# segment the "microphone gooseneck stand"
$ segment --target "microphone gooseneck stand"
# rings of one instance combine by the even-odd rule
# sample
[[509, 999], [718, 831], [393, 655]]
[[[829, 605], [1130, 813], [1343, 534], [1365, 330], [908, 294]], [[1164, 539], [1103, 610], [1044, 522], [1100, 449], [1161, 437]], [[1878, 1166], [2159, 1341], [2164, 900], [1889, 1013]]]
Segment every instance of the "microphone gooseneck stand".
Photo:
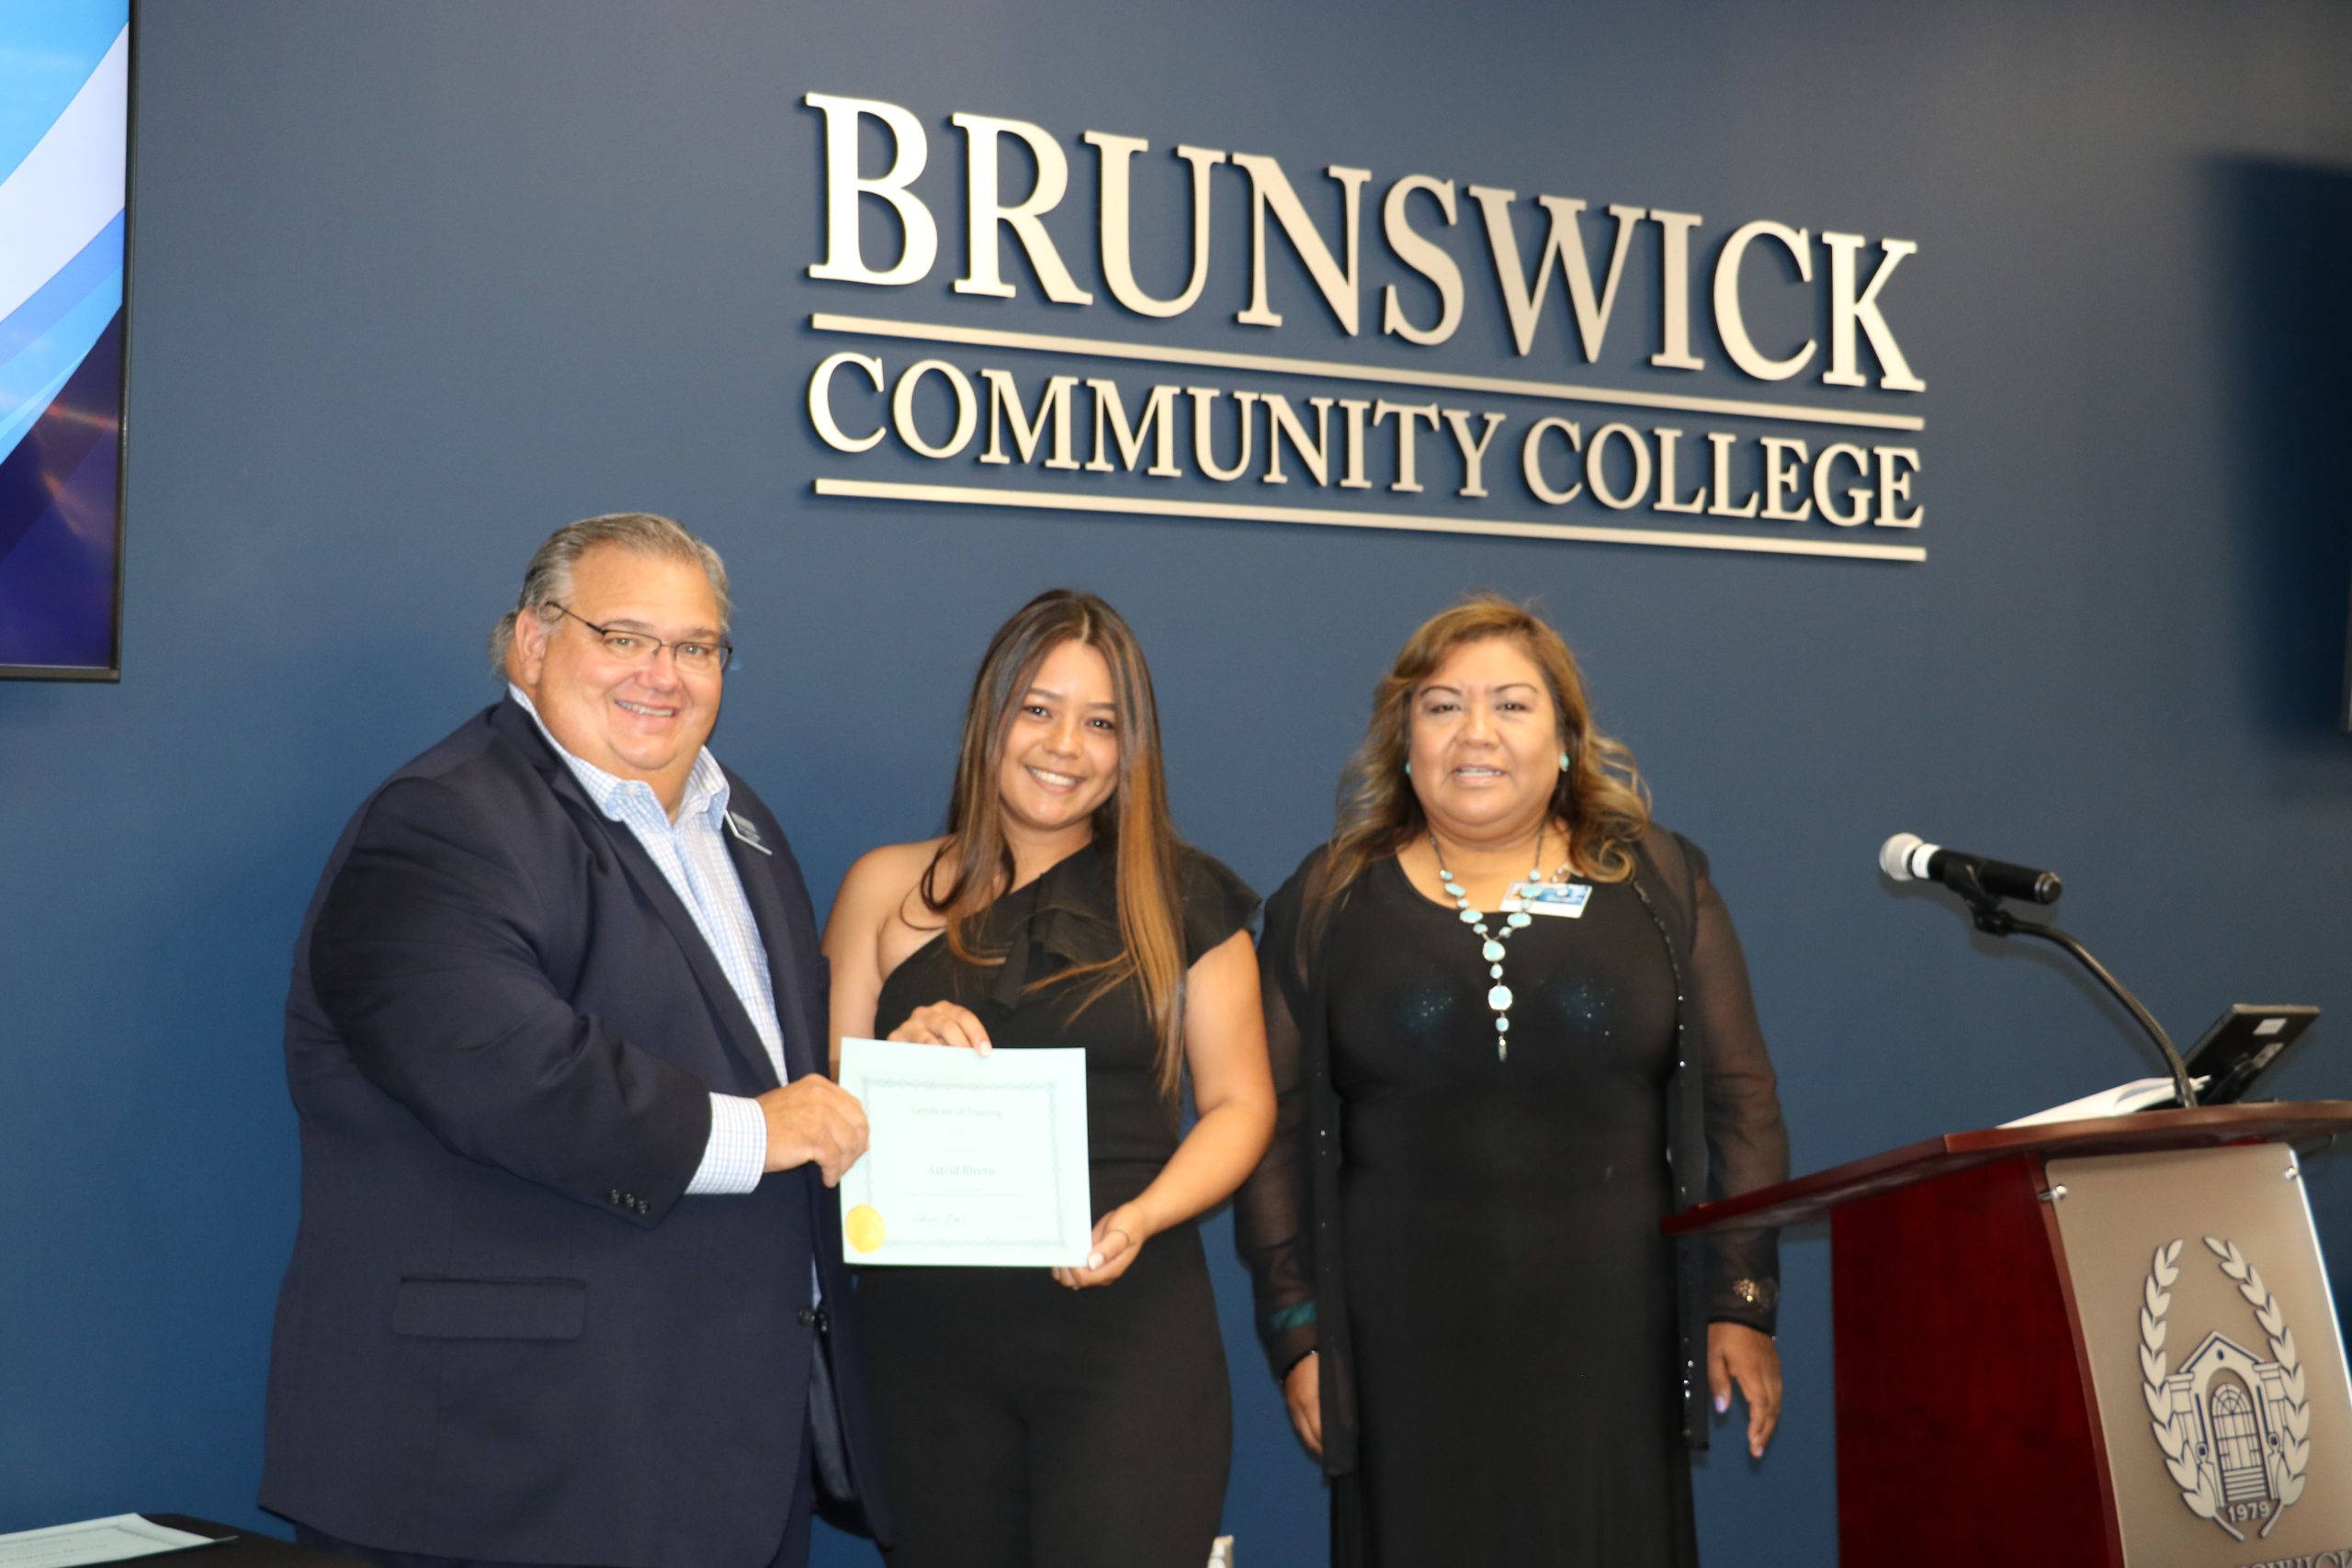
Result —
[[2199, 1103], [2185, 1064], [2173, 1042], [2147, 1009], [2074, 936], [2052, 924], [2021, 919], [2006, 908], [1996, 896], [1984, 889], [1973, 869], [1963, 864], [1950, 873], [1947, 884], [1968, 906], [1977, 931], [1995, 937], [2032, 936], [2057, 945], [2077, 960], [2130, 1013], [2158, 1047], [2173, 1077], [2177, 1107], [2193, 1110]]

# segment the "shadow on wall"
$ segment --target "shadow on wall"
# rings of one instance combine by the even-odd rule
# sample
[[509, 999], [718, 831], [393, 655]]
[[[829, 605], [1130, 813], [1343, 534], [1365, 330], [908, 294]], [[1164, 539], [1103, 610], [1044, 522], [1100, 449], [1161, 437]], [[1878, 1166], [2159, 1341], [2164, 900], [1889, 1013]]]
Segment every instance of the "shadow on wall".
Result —
[[68, 703], [77, 699], [88, 705], [94, 688], [79, 683], [10, 681], [0, 684], [0, 784], [21, 779], [25, 766], [9, 767], [11, 759], [40, 759], [31, 765], [44, 770], [52, 765], [42, 749], [69, 720], [60, 716], [71, 712]]
[[2233, 157], [2217, 161], [2220, 298], [2211, 317], [2224, 327], [2235, 417], [2236, 487], [2252, 525], [2237, 530], [2244, 613], [2232, 618], [2256, 640], [2245, 665], [2249, 709], [2273, 733], [2288, 739], [2352, 729], [2352, 628], [2347, 628], [2347, 604], [2352, 604], [2352, 509], [2342, 477], [2342, 441], [2352, 414], [2352, 300], [2345, 287], [2344, 258], [2352, 253], [2352, 169]]
[[[2233, 480], [2247, 524], [2235, 531], [2241, 608], [2233, 618], [2251, 641], [2244, 669], [2248, 712], [2293, 755], [2335, 760], [2352, 751], [2352, 504], [2343, 479], [2344, 432], [2352, 423], [2352, 302], [2345, 285], [2345, 257], [2352, 253], [2352, 169], [2302, 162], [2225, 157], [2211, 165], [2218, 249], [2213, 274], [2224, 296], [2213, 303], [2213, 318], [2228, 333], [2223, 365], [2236, 423]], [[2346, 1205], [2342, 1193], [2352, 1149], [2332, 1144], [2301, 1151], [2323, 1235]], [[2288, 788], [2341, 797], [2347, 783], [2340, 768], [2291, 769]], [[2341, 1325], [2352, 1302], [2352, 1257], [2339, 1251], [2330, 1263], [2331, 1284]]]

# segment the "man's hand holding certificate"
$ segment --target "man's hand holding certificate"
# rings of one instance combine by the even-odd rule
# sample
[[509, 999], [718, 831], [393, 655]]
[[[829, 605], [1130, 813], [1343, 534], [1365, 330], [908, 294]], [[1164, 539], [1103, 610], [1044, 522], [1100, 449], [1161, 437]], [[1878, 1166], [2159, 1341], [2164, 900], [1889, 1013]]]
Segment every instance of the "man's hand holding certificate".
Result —
[[1087, 1263], [1091, 1235], [1083, 1050], [1024, 1049], [978, 1054], [934, 1045], [845, 1038], [842, 1046], [841, 1083], [863, 1106], [871, 1130], [867, 1151], [840, 1183], [846, 1258], [854, 1265], [1076, 1266]]

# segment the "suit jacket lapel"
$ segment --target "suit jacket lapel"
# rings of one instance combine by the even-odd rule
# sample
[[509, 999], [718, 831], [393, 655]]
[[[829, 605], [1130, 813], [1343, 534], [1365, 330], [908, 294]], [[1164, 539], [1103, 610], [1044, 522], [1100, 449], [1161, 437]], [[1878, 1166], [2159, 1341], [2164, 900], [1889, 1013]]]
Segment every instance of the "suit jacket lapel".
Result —
[[[755, 1093], [776, 1086], [775, 1071], [756, 1028], [700, 930], [662, 872], [629, 829], [606, 818], [587, 796], [571, 769], [550, 749], [529, 715], [509, 701], [494, 711], [494, 719], [509, 739], [521, 745], [552, 792], [571, 807], [582, 829], [610, 853], [678, 945], [721, 1027], [721, 1033]], [[724, 1093], [728, 1086], [711, 1085]]]
[[773, 844], [764, 851], [749, 846], [733, 831], [727, 832], [727, 846], [753, 912], [768, 962], [787, 1073], [792, 1079], [828, 1070], [831, 1043], [825, 1021], [829, 1016], [829, 998], [813, 998], [803, 958], [803, 946], [808, 934], [798, 931], [775, 882]]

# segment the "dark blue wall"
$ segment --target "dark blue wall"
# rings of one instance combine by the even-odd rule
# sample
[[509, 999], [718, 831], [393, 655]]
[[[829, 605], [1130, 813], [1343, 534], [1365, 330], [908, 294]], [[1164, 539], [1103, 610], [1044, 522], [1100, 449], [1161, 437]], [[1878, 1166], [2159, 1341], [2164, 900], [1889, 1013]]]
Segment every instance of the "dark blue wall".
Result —
[[[252, 1521], [267, 1316], [293, 1225], [297, 1153], [277, 1043], [289, 938], [336, 827], [374, 781], [493, 693], [478, 649], [533, 543], [561, 520], [625, 506], [673, 512], [718, 544], [735, 570], [744, 655], [717, 744], [790, 825], [821, 901], [855, 852], [936, 824], [962, 688], [989, 629], [1038, 587], [1080, 582], [1122, 605], [1153, 653], [1183, 828], [1267, 889], [1327, 828], [1329, 790], [1384, 658], [1419, 618], [1474, 584], [1543, 598], [1587, 660], [1601, 717], [1636, 749], [1667, 820], [1705, 843], [1745, 933], [1803, 1169], [2014, 1114], [2155, 1068], [2118, 1012], [2051, 956], [1973, 940], [1947, 901], [1882, 884], [1871, 852], [1900, 828], [2062, 869], [2067, 919], [2179, 1034], [2236, 999], [2317, 1001], [2331, 1013], [2281, 1087], [2299, 1096], [2352, 1096], [2342, 881], [2352, 858], [2352, 740], [2337, 732], [2348, 552], [2340, 481], [2352, 115], [2340, 88], [2352, 20], [2327, 0], [2256, 4], [1317, 5], [1003, 3], [254, 4], [147, 6], [140, 63], [127, 632], [119, 686], [0, 686], [0, 1530], [140, 1506]], [[1338, 336], [1295, 265], [1275, 275], [1292, 325], [1254, 338], [1230, 323], [1247, 278], [1238, 178], [1222, 186], [1216, 276], [1193, 316], [1161, 324], [1021, 300], [955, 297], [956, 109], [1036, 120], [1063, 139], [1080, 178], [1057, 231], [1081, 282], [1093, 282], [1085, 129], [1276, 154], [1306, 191], [1330, 162], [1373, 167], [1365, 254], [1389, 278], [1372, 200], [1404, 173], [1704, 213], [1706, 247], [1748, 217], [1919, 241], [1887, 303], [1921, 376], [1927, 563], [1903, 566], [1244, 525], [978, 512], [812, 499], [812, 477], [852, 468], [806, 433], [810, 311], [830, 309], [1396, 364], [1401, 344]], [[1787, 1248], [1789, 1416], [1761, 1469], [1719, 1448], [1700, 1479], [1703, 1532], [1719, 1559], [1817, 1564], [1835, 1551], [1825, 1241], [1800, 1232]], [[944, 256], [929, 284], [892, 292], [809, 282], [822, 213], [814, 90], [901, 102], [930, 126]], [[1220, 1266], [1240, 1422], [1228, 1520], [1258, 1568], [1318, 1560], [1320, 1496], [1248, 1343], [1241, 1275]], [[1512, 374], [1498, 307], [1473, 265], [1464, 338], [1429, 364]], [[1632, 280], [1610, 355], [1620, 384], [1641, 379], [1655, 302]], [[2352, 1174], [2324, 1160], [2312, 1189], [2325, 1239], [2352, 1258]], [[1668, 389], [1755, 395], [1718, 371]]]

